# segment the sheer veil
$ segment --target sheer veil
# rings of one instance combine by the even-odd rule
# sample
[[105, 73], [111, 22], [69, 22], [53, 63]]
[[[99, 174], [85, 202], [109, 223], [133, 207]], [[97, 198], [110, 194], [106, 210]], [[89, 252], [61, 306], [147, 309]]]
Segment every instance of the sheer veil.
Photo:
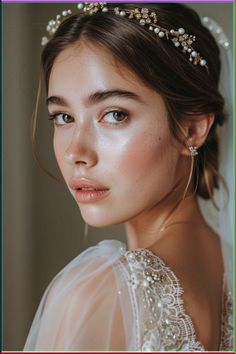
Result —
[[220, 187], [215, 196], [216, 203], [219, 208], [219, 212], [215, 209], [211, 202], [206, 202], [202, 200], [199, 200], [201, 208], [209, 223], [219, 235], [221, 239], [222, 250], [224, 262], [225, 274], [225, 280], [229, 289], [232, 290], [233, 250], [233, 197], [234, 193], [233, 178], [234, 173], [233, 160], [233, 136], [232, 101], [233, 103], [232, 94], [232, 56], [228, 39], [223, 30], [215, 21], [208, 17], [203, 17], [202, 20], [203, 25], [209, 29], [215, 38], [219, 46], [220, 50], [222, 69], [221, 67], [220, 87], [220, 91], [225, 100], [225, 109], [228, 115], [228, 118], [226, 122], [218, 131], [220, 156], [219, 157], [219, 172], [223, 179], [220, 183]]

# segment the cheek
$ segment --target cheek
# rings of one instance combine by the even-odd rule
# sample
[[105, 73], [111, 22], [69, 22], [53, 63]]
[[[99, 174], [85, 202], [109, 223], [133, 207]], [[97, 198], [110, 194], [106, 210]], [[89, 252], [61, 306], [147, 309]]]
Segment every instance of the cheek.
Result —
[[148, 133], [146, 134], [141, 134], [138, 136], [133, 137], [124, 145], [122, 150], [119, 155], [116, 159], [116, 164], [117, 168], [123, 176], [129, 176], [135, 182], [143, 181], [144, 178], [150, 178], [154, 174], [156, 179], [159, 175], [159, 178], [162, 174], [166, 174], [170, 173], [173, 160], [173, 151], [171, 155], [168, 148], [170, 145], [170, 137], [159, 134], [152, 134]]
[[65, 177], [66, 172], [65, 169], [66, 165], [65, 163], [65, 159], [66, 139], [61, 137], [58, 133], [54, 132], [53, 143], [54, 153], [59, 167], [63, 176]]

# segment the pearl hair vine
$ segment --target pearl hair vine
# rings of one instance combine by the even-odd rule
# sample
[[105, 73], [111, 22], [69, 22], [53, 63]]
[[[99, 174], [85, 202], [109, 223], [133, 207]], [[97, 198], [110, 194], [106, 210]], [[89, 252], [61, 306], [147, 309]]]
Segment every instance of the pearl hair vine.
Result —
[[[77, 7], [81, 14], [87, 14], [92, 15], [101, 12], [106, 13], [111, 12], [118, 16], [125, 17], [131, 20], [136, 20], [141, 26], [145, 26], [160, 39], [164, 38], [171, 41], [176, 48], [182, 49], [182, 52], [189, 55], [189, 61], [193, 64], [202, 66], [208, 71], [208, 67], [205, 59], [192, 47], [192, 43], [197, 39], [194, 35], [187, 34], [182, 27], [177, 30], [172, 29], [168, 30], [158, 24], [158, 14], [154, 11], [147, 8], [142, 8], [126, 9], [112, 6], [112, 3], [107, 4], [106, 2], [85, 2], [83, 3], [78, 3]], [[52, 37], [62, 22], [67, 18], [72, 15], [72, 11], [68, 9], [57, 15], [56, 18], [49, 21], [46, 29], [50, 37]], [[49, 40], [50, 39], [44, 35], [41, 42], [42, 46], [46, 45]]]

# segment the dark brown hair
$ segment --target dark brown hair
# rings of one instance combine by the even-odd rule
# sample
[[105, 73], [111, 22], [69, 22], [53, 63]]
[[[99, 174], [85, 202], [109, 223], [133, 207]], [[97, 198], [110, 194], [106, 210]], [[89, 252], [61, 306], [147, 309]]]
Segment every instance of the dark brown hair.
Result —
[[183, 141], [179, 127], [182, 121], [192, 115], [196, 120], [199, 114], [215, 113], [215, 120], [204, 145], [198, 150], [197, 165], [193, 177], [195, 181], [197, 194], [206, 199], [213, 198], [214, 188], [218, 188], [218, 144], [216, 132], [216, 124], [223, 124], [225, 117], [223, 110], [224, 106], [224, 101], [218, 90], [220, 71], [219, 49], [210, 32], [202, 25], [199, 17], [195, 11], [183, 5], [177, 4], [154, 4], [110, 3], [109, 7], [131, 8], [144, 7], [155, 10], [158, 15], [158, 24], [167, 29], [184, 27], [185, 31], [196, 36], [196, 42], [194, 42], [194, 49], [199, 52], [206, 59], [209, 71], [199, 65], [193, 65], [189, 60], [187, 55], [183, 53], [170, 42], [164, 39], [160, 39], [146, 28], [140, 25], [135, 21], [113, 14], [100, 12], [93, 15], [73, 15], [62, 23], [53, 37], [44, 48], [42, 55], [42, 66], [47, 91], [51, 70], [55, 60], [61, 51], [81, 40], [91, 43], [106, 49], [118, 60], [130, 69], [150, 87], [160, 94], [165, 102], [168, 113], [168, 121], [171, 132], [178, 140]]

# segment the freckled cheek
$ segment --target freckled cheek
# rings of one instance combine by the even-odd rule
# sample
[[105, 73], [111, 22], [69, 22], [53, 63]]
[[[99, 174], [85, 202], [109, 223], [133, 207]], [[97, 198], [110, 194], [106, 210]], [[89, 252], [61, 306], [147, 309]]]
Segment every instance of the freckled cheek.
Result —
[[142, 134], [142, 135], [134, 137], [130, 139], [123, 145], [115, 159], [116, 163], [116, 168], [122, 176], [132, 177], [133, 181], [137, 181], [151, 173], [161, 168], [164, 158], [165, 148], [165, 141], [158, 136], [152, 137], [154, 136], [148, 135], [146, 136]]

